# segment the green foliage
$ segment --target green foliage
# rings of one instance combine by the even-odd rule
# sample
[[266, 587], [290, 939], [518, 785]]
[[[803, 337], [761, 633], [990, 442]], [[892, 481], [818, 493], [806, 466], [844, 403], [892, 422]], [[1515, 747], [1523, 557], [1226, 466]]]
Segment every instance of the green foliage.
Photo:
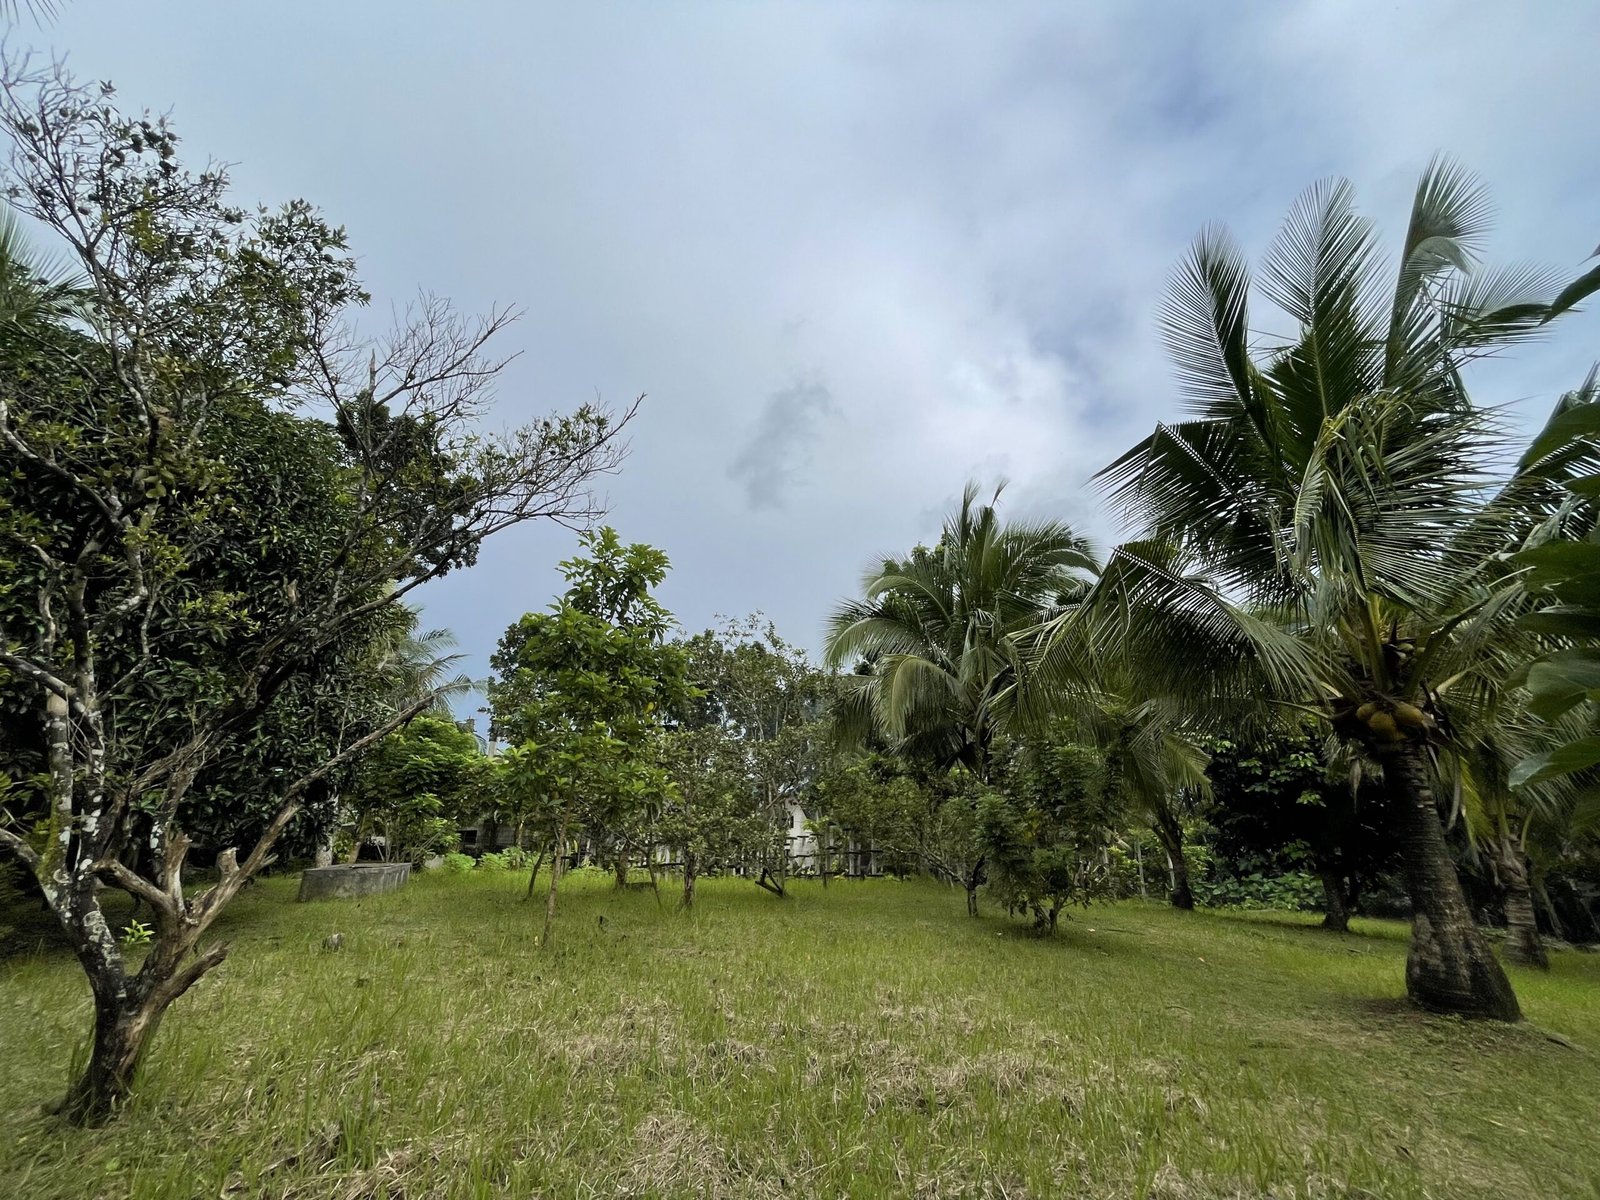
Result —
[[133, 920], [126, 925], [119, 940], [124, 951], [147, 946], [153, 941], [154, 931], [152, 927], [140, 921]]
[[501, 859], [508, 870], [521, 870], [527, 868], [532, 860], [532, 856], [522, 846], [512, 845], [498, 852]]
[[1222, 876], [1209, 876], [1196, 869], [1198, 864], [1191, 862], [1191, 884], [1197, 902], [1205, 907], [1305, 911], [1320, 910], [1324, 897], [1323, 886], [1318, 875], [1296, 870], [1277, 870], [1264, 874], [1259, 871], [1237, 872]]
[[477, 869], [487, 874], [501, 874], [509, 870], [511, 865], [503, 854], [496, 852], [490, 852], [480, 856], [477, 861]]
[[1074, 742], [1061, 730], [1012, 745], [1001, 774], [1003, 789], [981, 794], [976, 808], [981, 840], [989, 858], [990, 891], [1006, 908], [1030, 911], [1039, 930], [1054, 930], [1061, 911], [1069, 904], [1087, 906], [1092, 900], [1113, 895], [1116, 883], [1108, 851], [1126, 815], [1102, 757], [1088, 747]]
[[475, 864], [472, 856], [459, 852], [454, 852], [443, 855], [442, 860], [442, 868], [452, 874], [460, 875], [470, 873], [474, 868]]
[[[1530, 665], [1525, 676], [1531, 712], [1554, 724], [1566, 718], [1566, 741], [1528, 756], [1511, 771], [1510, 786], [1520, 788], [1576, 775], [1591, 781], [1600, 766], [1600, 727], [1595, 723], [1600, 704], [1600, 542], [1595, 510], [1600, 490], [1600, 375], [1592, 371], [1582, 388], [1563, 399], [1541, 437], [1529, 448], [1528, 460], [1557, 456], [1575, 465], [1565, 480], [1572, 512], [1555, 538], [1521, 551], [1515, 560], [1528, 570], [1526, 585], [1549, 604], [1522, 619], [1524, 626], [1556, 642], [1561, 648], [1550, 650]], [[1600, 809], [1600, 802], [1590, 797], [1583, 802], [1585, 809]], [[1591, 785], [1590, 796], [1600, 795]]]
[[657, 760], [654, 741], [668, 713], [682, 709], [691, 695], [684, 650], [665, 641], [672, 619], [651, 593], [667, 573], [666, 556], [643, 544], [624, 546], [608, 527], [582, 538], [586, 553], [562, 564], [569, 590], [547, 613], [528, 613], [507, 631], [491, 661], [497, 675], [488, 688], [495, 734], [512, 742], [516, 750], [503, 769], [500, 795], [507, 812], [548, 829], [554, 841], [562, 839], [571, 823], [617, 851], [645, 844], [667, 784]]
[[1323, 741], [1307, 729], [1290, 727], [1245, 743], [1221, 737], [1206, 739], [1212, 794], [1202, 812], [1209, 826], [1207, 841], [1213, 861], [1192, 877], [1196, 898], [1202, 903], [1295, 908], [1309, 907], [1319, 899], [1322, 873], [1341, 889], [1345, 906], [1354, 905], [1367, 887], [1398, 866], [1399, 838], [1393, 801], [1378, 781], [1346, 766], [1340, 771], [1327, 761]]
[[662, 811], [661, 837], [693, 859], [697, 870], [742, 863], [764, 879], [783, 879], [788, 869], [786, 845], [790, 802], [815, 803], [812, 790], [832, 754], [826, 715], [835, 680], [811, 664], [804, 651], [783, 639], [769, 621], [754, 613], [681, 641], [690, 688], [674, 714], [673, 727], [660, 744], [662, 756], [675, 785]]
[[845, 837], [873, 847], [879, 866], [887, 873], [902, 877], [923, 869], [931, 815], [937, 799], [898, 760], [884, 754], [840, 755], [833, 757], [815, 779], [807, 795], [807, 809], [842, 831]]
[[425, 713], [383, 739], [365, 759], [345, 797], [359, 837], [382, 835], [386, 840], [386, 857], [416, 862], [456, 847], [459, 825], [484, 809], [492, 770], [475, 737], [446, 717]]
[[866, 575], [863, 598], [841, 604], [829, 620], [827, 662], [858, 669], [846, 678], [836, 715], [843, 733], [859, 741], [873, 735], [894, 752], [943, 770], [959, 763], [982, 780], [988, 777], [991, 746], [1000, 728], [1003, 697], [1016, 680], [1022, 656], [1016, 638], [1036, 626], [1051, 609], [1083, 591], [1086, 575], [1097, 568], [1086, 541], [1060, 522], [1002, 522], [994, 502], [979, 505], [977, 486], [968, 484], [959, 510], [949, 517], [936, 547], [917, 547], [905, 559], [887, 558]]

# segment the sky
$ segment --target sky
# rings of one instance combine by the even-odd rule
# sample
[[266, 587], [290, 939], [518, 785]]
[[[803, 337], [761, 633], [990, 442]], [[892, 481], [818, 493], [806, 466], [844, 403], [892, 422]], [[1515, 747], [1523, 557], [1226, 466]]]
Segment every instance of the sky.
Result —
[[[1119, 535], [1088, 481], [1094, 471], [1179, 409], [1154, 317], [1171, 270], [1202, 226], [1224, 222], [1257, 259], [1298, 194], [1320, 177], [1346, 177], [1392, 247], [1401, 237], [1415, 178], [1437, 150], [1454, 154], [1488, 183], [1500, 214], [1487, 259], [1577, 270], [1600, 241], [1599, 73], [1600, 5], [1584, 0], [1527, 5], [1431, 2], [1115, 3], [409, 3], [399, 0], [255, 4], [68, 0], [46, 29], [13, 31], [9, 43], [62, 53], [79, 76], [116, 82], [124, 106], [170, 111], [189, 160], [228, 161], [241, 201], [311, 200], [347, 229], [380, 315], [427, 291], [474, 312], [507, 302], [525, 310], [500, 349], [519, 356], [503, 375], [491, 423], [505, 427], [598, 397], [615, 405], [646, 394], [624, 471], [604, 484], [620, 534], [664, 548], [674, 567], [660, 594], [688, 630], [759, 609], [792, 641], [819, 650], [829, 608], [853, 591], [872, 558], [930, 541], [967, 480], [1010, 481], [1005, 512], [1064, 518], [1105, 546]], [[507, 625], [561, 590], [555, 564], [576, 548], [568, 531], [523, 526], [488, 543], [477, 566], [424, 588], [425, 624], [453, 629], [475, 677]], [[1532, 423], [1600, 357], [1600, 317], [1588, 312], [1474, 376], [1475, 395]]]

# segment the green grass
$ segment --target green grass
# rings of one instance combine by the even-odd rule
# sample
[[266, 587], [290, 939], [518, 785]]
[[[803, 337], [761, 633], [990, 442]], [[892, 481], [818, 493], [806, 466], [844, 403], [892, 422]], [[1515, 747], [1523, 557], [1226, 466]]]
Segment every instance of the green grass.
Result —
[[[801, 883], [781, 902], [738, 880], [706, 880], [693, 917], [660, 910], [648, 892], [611, 893], [605, 880], [575, 877], [565, 891], [556, 951], [538, 952], [538, 906], [520, 902], [526, 876], [422, 877], [401, 892], [360, 902], [294, 904], [292, 879], [269, 879], [240, 899], [225, 920], [235, 956], [180, 1003], [159, 1035], [136, 1102], [112, 1128], [78, 1132], [38, 1112], [60, 1090], [89, 1025], [87, 992], [71, 959], [46, 949], [0, 965], [0, 1197], [50, 1198], [647, 1196], [1190, 1197], [1580, 1197], [1600, 1194], [1600, 1168], [1590, 1151], [1600, 1099], [1600, 956], [1559, 953], [1549, 975], [1514, 974], [1530, 1021], [1522, 1027], [1474, 1025], [1414, 1013], [1402, 1003], [1403, 927], [1362, 921], [1355, 936], [1326, 935], [1294, 917], [1175, 913], [1153, 904], [1127, 903], [1083, 911], [1050, 941], [996, 916], [966, 919], [960, 894], [926, 883]], [[330, 932], [344, 934], [341, 952], [321, 947]]]

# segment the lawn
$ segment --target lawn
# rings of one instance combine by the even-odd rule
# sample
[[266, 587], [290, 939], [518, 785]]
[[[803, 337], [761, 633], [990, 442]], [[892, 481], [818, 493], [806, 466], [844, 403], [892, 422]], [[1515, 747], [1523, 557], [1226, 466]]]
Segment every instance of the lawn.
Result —
[[224, 918], [235, 956], [181, 1001], [159, 1035], [136, 1104], [110, 1129], [75, 1132], [38, 1112], [60, 1088], [90, 1020], [86, 987], [69, 957], [48, 948], [0, 964], [0, 1197], [50, 1198], [640, 1196], [1199, 1197], [1578, 1197], [1600, 1195], [1600, 1164], [1590, 1152], [1600, 1104], [1600, 956], [1559, 953], [1549, 975], [1513, 974], [1530, 1020], [1522, 1027], [1475, 1025], [1417, 1014], [1402, 1003], [1403, 927], [1359, 920], [1352, 936], [1329, 935], [1287, 916], [1176, 912], [1135, 901], [1078, 912], [1054, 939], [1039, 939], [998, 914], [965, 918], [962, 895], [925, 882], [801, 883], [781, 902], [740, 880], [706, 880], [691, 918], [580, 873], [564, 889], [556, 950], [538, 952], [539, 905], [521, 902], [526, 876], [421, 877], [402, 892], [359, 902], [295, 904], [293, 879], [264, 880]]

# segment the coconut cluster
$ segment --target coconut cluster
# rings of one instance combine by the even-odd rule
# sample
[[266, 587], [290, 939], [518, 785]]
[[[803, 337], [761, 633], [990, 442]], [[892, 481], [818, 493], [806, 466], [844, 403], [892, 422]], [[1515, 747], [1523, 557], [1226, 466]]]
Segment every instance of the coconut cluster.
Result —
[[1375, 738], [1382, 742], [1398, 742], [1412, 736], [1422, 736], [1435, 725], [1434, 718], [1422, 709], [1405, 701], [1367, 701], [1356, 710], [1356, 718], [1363, 723]]

